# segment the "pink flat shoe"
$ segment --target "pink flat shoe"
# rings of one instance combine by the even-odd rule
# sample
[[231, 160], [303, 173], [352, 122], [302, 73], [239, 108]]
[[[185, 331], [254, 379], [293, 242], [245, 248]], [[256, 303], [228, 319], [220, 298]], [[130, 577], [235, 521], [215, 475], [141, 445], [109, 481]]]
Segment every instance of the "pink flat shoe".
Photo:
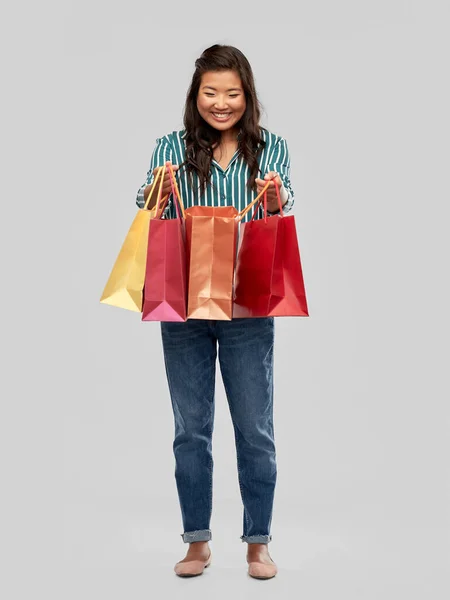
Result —
[[272, 578], [277, 574], [278, 570], [276, 565], [272, 560], [272, 564], [266, 564], [258, 562], [252, 562], [248, 563], [248, 573], [251, 577], [259, 579], [268, 579]]
[[197, 560], [179, 562], [175, 564], [174, 570], [176, 574], [181, 577], [191, 577], [195, 576], [202, 575], [205, 568], [209, 567], [211, 563], [211, 551], [207, 561]]

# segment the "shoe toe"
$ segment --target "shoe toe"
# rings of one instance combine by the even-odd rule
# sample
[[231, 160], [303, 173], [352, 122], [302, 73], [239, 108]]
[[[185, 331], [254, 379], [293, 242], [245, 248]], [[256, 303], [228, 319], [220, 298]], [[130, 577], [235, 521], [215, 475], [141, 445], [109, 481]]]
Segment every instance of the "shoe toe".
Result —
[[204, 569], [210, 565], [211, 559], [211, 555], [206, 562], [201, 560], [196, 560], [181, 562], [176, 563], [174, 570], [177, 575], [183, 577], [190, 577], [197, 576], [203, 574]]
[[252, 577], [260, 579], [268, 579], [274, 577], [277, 573], [278, 570], [276, 564], [265, 564], [258, 562], [250, 562], [248, 568], [248, 574]]

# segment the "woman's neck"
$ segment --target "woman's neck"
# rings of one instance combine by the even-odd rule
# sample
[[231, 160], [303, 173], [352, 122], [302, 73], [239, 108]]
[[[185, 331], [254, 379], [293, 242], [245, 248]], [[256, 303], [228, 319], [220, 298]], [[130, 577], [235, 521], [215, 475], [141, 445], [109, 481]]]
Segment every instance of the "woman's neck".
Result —
[[225, 144], [229, 143], [233, 143], [237, 141], [237, 139], [239, 131], [235, 129], [231, 128], [233, 129], [226, 130], [222, 132], [221, 139], [221, 143]]

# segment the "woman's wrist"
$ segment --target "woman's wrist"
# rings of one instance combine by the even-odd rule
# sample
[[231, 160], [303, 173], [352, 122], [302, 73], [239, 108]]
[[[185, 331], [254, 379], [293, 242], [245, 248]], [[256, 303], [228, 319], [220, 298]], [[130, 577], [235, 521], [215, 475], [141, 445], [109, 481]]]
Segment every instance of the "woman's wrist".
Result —
[[[286, 204], [288, 200], [288, 192], [286, 188], [285, 188], [283, 184], [280, 189], [280, 194], [281, 204], [283, 208]], [[267, 212], [272, 215], [281, 213], [280, 212], [280, 207], [279, 209], [278, 199], [275, 206], [277, 207], [273, 211], [269, 210]]]

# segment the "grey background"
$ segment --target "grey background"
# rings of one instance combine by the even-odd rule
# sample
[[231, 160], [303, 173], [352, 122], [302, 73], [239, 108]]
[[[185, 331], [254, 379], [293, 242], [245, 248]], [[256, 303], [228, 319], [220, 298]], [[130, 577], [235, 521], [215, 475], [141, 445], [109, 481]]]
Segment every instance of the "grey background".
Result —
[[[445, 2], [397, 1], [227, 2], [218, 16], [214, 4], [83, 1], [4, 6], [2, 24], [3, 74], [3, 207], [2, 230], [4, 368], [2, 434], [4, 586], [8, 597], [108, 598], [192, 597], [209, 592], [221, 597], [339, 598], [352, 599], [449, 597], [450, 525], [448, 371], [448, 166], [449, 162], [448, 13]], [[182, 126], [182, 109], [196, 58], [212, 43], [229, 43], [240, 48], [251, 62], [264, 112], [262, 124], [287, 139], [291, 155], [296, 221], [311, 317], [277, 319], [275, 420], [278, 472], [270, 551], [280, 570], [276, 578], [263, 584], [246, 576], [245, 545], [240, 540], [242, 519], [232, 427], [220, 376], [217, 385], [214, 455], [213, 566], [200, 578], [181, 580], [171, 569], [185, 554], [172, 455], [173, 419], [163, 366], [158, 323], [142, 323], [138, 314], [100, 304], [99, 297], [136, 211], [135, 194], [145, 177], [156, 138]]]

